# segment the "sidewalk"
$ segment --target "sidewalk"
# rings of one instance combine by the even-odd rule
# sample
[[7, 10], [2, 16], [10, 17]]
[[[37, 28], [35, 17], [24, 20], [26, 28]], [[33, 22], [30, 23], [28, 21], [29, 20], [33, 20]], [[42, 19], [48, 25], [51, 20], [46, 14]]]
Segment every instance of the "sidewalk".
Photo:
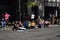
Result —
[[[12, 25], [10, 26], [6, 26], [6, 30], [12, 30], [13, 26]], [[58, 24], [54, 25], [49, 25], [49, 29], [51, 27], [59, 27], [60, 25], [56, 25]], [[37, 29], [39, 29], [38, 27]]]
[[49, 25], [49, 27], [55, 27], [60, 26], [60, 25], [56, 25], [58, 24], [54, 25]]

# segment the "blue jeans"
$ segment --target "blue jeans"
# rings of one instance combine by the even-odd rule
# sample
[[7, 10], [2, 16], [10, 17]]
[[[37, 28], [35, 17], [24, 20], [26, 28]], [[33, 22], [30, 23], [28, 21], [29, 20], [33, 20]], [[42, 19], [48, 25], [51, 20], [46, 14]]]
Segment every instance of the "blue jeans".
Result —
[[5, 25], [1, 25], [3, 29], [7, 26]]

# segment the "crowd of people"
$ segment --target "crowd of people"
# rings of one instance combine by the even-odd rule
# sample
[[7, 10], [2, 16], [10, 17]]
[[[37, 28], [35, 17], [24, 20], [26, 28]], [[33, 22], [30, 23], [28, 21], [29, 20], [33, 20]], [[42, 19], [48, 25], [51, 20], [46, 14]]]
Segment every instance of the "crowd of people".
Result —
[[[50, 23], [52, 24], [53, 23], [53, 24], [56, 23], [55, 21], [57, 20], [55, 20], [56, 19], [54, 15], [52, 18], [50, 17], [50, 19], [49, 20], [47, 20], [43, 18], [37, 19], [37, 20], [35, 20], [35, 15], [34, 14], [31, 15], [31, 20], [26, 20], [23, 22], [20, 19], [19, 21], [14, 21], [14, 24], [11, 25], [14, 27], [12, 29], [14, 31], [15, 30], [35, 29], [35, 28], [48, 28]], [[7, 13], [6, 11], [4, 15], [2, 15], [3, 16], [1, 21], [1, 27], [3, 31], [3, 29], [6, 29], [6, 26], [9, 23], [9, 17], [10, 17], [10, 14]], [[52, 20], [52, 19], [54, 19]], [[50, 21], [49, 20], [50, 20]]]
[[0, 25], [1, 24], [2, 31], [4, 29], [6, 29], [6, 24], [8, 23], [10, 15], [8, 12], [4, 12], [4, 14], [2, 14], [0, 22], [1, 21]]
[[[13, 28], [12, 26], [12, 31], [17, 30], [21, 30], [30, 29], [43, 28], [48, 28], [49, 27], [48, 24], [49, 26], [49, 21], [47, 20], [41, 19], [40, 18], [37, 22], [33, 20], [31, 21], [25, 20], [24, 22], [20, 21], [15, 21], [13, 25], [12, 24]], [[7, 24], [5, 20], [3, 19], [2, 18], [1, 25], [2, 30], [5, 29], [6, 29], [6, 24]]]

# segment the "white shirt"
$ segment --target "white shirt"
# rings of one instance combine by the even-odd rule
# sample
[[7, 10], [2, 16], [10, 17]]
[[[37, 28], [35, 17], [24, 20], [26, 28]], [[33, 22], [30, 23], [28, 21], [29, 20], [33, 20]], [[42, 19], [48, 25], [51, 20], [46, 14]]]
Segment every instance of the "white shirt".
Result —
[[35, 17], [35, 15], [33, 13], [31, 16], [31, 19], [34, 19]]

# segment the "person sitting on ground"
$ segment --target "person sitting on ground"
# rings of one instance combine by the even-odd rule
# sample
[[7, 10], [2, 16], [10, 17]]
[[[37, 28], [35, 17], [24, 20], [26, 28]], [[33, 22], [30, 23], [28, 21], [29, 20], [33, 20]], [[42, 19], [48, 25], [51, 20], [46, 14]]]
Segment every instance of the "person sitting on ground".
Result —
[[29, 21], [28, 23], [28, 27], [30, 30], [31, 26], [31, 21]]
[[18, 30], [25, 30], [25, 29], [21, 21], [19, 21], [19, 25]]
[[44, 28], [44, 19], [42, 18], [41, 17], [40, 21], [39, 25], [40, 24], [39, 26], [42, 28]]
[[47, 20], [45, 20], [45, 27], [48, 28], [50, 26], [47, 26], [51, 23]]
[[38, 22], [38, 28], [41, 28], [41, 18]]
[[23, 25], [27, 30], [28, 28], [28, 21], [26, 20], [23, 24]]
[[19, 21], [19, 27], [22, 27], [23, 25], [21, 21]]
[[31, 29], [35, 28], [36, 24], [34, 21], [34, 19], [31, 23]]
[[19, 25], [17, 21], [14, 23], [14, 25], [12, 29], [14, 32], [14, 30], [18, 30]]

